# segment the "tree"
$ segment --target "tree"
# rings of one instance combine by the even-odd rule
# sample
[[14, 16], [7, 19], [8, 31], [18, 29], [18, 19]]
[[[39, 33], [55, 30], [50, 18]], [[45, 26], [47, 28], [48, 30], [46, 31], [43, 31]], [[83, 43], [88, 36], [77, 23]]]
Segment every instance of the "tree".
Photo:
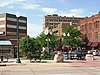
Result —
[[49, 42], [49, 46], [52, 48], [55, 48], [57, 44], [56, 40], [57, 38], [57, 36], [53, 33], [47, 36], [42, 32], [37, 38], [36, 36], [37, 41], [40, 43], [41, 47], [47, 47], [47, 43], [46, 40], [48, 36], [50, 40]]
[[[82, 42], [80, 38], [81, 38], [81, 34], [79, 30], [75, 28], [74, 28], [73, 24], [72, 26], [69, 26], [62, 29], [62, 32], [66, 34], [66, 36], [63, 36], [62, 46], [63, 45], [68, 45], [74, 47], [80, 47], [82, 44]], [[68, 33], [69, 35], [70, 36], [67, 35]]]
[[53, 34], [49, 35], [50, 41], [50, 46], [52, 49], [57, 47], [57, 40], [58, 38], [56, 34], [55, 33], [51, 33]]
[[34, 43], [35, 43], [33, 39], [28, 36], [23, 37], [20, 41], [19, 45], [20, 47], [20, 51], [25, 53], [25, 55], [27, 55], [29, 51], [30, 52], [34, 52]]
[[38, 42], [39, 44], [40, 42], [41, 47], [45, 47], [47, 43], [46, 42], [46, 35], [42, 32], [40, 35], [35, 38]]
[[[42, 32], [40, 35], [35, 38], [32, 38], [28, 36], [23, 37], [20, 41], [20, 51], [22, 54], [23, 52], [26, 57], [28, 54], [29, 58], [40, 57], [41, 51], [43, 47], [47, 47], [47, 45], [46, 38], [48, 37]], [[54, 48], [55, 48], [56, 42], [56, 36], [53, 34], [48, 36], [50, 38], [49, 47]]]

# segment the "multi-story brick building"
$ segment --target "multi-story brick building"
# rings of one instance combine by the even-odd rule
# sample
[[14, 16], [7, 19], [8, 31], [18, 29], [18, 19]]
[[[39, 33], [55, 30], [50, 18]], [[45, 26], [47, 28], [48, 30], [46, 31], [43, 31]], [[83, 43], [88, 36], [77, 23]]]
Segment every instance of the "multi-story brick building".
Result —
[[91, 17], [85, 17], [85, 19], [80, 21], [80, 30], [82, 34], [86, 35], [87, 39], [88, 37], [89, 43], [86, 45], [90, 46], [95, 47], [100, 47], [100, 43], [99, 45], [100, 41], [100, 11], [98, 14], [90, 16]]
[[71, 17], [69, 17], [63, 16], [65, 17], [61, 16], [56, 15], [58, 14], [54, 14], [52, 15], [48, 15], [43, 17], [43, 29], [44, 31], [47, 27], [51, 29], [52, 27], [52, 29], [57, 28], [59, 28], [59, 24], [64, 23], [70, 23], [74, 25], [79, 25], [80, 21], [81, 20], [85, 18], [79, 17], [73, 17], [75, 16]]
[[17, 19], [16, 15], [7, 13], [3, 13], [5, 14], [0, 14], [0, 40], [7, 40], [11, 41], [12, 44], [15, 48], [17, 44], [17, 24], [18, 22], [19, 34], [19, 40], [21, 37], [25, 37], [23, 36], [27, 35], [27, 17], [23, 17], [23, 16], [18, 17], [18, 21], [17, 23]]
[[[62, 28], [64, 27], [68, 27], [66, 26], [72, 25], [79, 26], [80, 22], [80, 20], [85, 19], [82, 17], [73, 17], [75, 16], [69, 17], [63, 16], [59, 16], [56, 14], [52, 14], [54, 15], [48, 15], [43, 17], [43, 32], [48, 26], [49, 30], [50, 28], [52, 32], [54, 32], [59, 36], [63, 35], [62, 34]], [[59, 37], [58, 42], [58, 47], [60, 51], [61, 49], [61, 45], [60, 44], [61, 40]]]
[[57, 25], [59, 26], [57, 27], [52, 29], [53, 33], [54, 32], [59, 36], [61, 36], [63, 34], [62, 30], [63, 28], [71, 25], [71, 23], [61, 23]]

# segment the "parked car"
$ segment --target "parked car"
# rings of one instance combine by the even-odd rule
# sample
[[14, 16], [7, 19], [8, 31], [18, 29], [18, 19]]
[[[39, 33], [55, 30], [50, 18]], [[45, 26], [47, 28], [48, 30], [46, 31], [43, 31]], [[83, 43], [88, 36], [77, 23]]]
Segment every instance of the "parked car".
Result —
[[100, 56], [100, 51], [98, 51], [97, 55]]
[[62, 52], [63, 55], [65, 60], [68, 59], [67, 52]]
[[85, 58], [86, 53], [82, 52], [84, 51], [79, 50], [77, 51], [72, 51], [70, 54], [70, 58], [71, 60], [75, 59], [80, 60], [84, 60]]
[[92, 50], [92, 52], [94, 56], [98, 55], [98, 51], [96, 50]]

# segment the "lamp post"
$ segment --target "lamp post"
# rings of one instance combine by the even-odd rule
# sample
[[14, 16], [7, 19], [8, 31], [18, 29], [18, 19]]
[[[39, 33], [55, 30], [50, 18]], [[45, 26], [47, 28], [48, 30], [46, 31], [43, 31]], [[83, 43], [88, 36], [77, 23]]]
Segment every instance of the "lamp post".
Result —
[[65, 34], [67, 33], [63, 33], [64, 38], [66, 35], [68, 39], [70, 35], [70, 33]]
[[[66, 36], [66, 33], [63, 33], [63, 36]], [[70, 36], [70, 33], [67, 33], [67, 36]]]
[[[67, 53], [67, 58], [70, 59], [70, 54], [68, 50]], [[70, 33], [67, 33], [68, 34], [66, 35], [66, 33], [64, 33], [63, 32], [63, 36], [69, 36], [68, 37], [70, 36]]]
[[47, 37], [46, 42], [47, 40], [47, 50], [50, 55], [49, 45], [49, 41], [50, 41], [49, 37], [49, 33], [50, 33], [48, 28], [47, 27], [45, 31], [44, 32], [44, 33]]
[[47, 44], [47, 50], [50, 55], [49, 45], [49, 42], [50, 40], [48, 36], [47, 35], [47, 40], [46, 38]]
[[18, 12], [16, 13], [17, 23], [17, 58], [16, 63], [21, 63], [19, 56], [19, 18], [20, 16]]
[[68, 36], [70, 36], [69, 32], [67, 35]]

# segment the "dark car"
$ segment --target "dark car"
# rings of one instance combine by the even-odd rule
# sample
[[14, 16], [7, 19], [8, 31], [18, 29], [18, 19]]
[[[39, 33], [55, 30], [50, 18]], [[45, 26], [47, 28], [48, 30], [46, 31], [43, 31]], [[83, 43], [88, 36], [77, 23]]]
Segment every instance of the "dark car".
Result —
[[87, 55], [82, 51], [78, 51], [80, 50], [76, 51], [72, 51], [70, 54], [70, 58], [71, 60], [75, 59], [80, 60], [84, 60], [85, 59], [85, 55]]

